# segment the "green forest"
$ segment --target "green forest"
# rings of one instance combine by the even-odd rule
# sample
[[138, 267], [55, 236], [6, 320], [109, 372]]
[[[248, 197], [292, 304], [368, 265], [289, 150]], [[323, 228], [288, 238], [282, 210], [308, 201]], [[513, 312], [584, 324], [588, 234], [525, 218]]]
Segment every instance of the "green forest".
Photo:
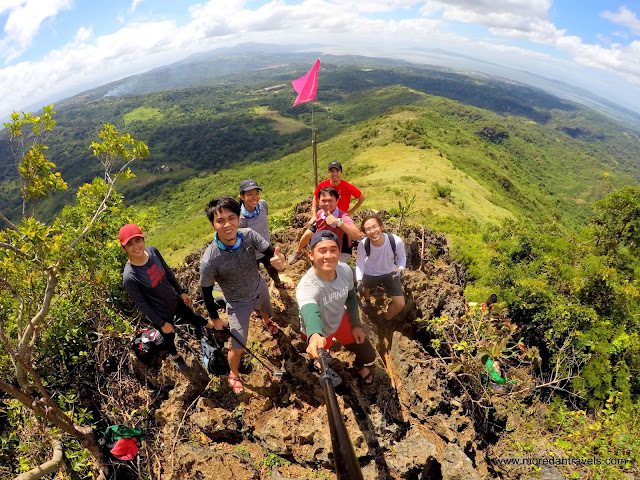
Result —
[[[454, 320], [436, 310], [430, 317], [412, 320], [428, 355], [440, 358], [461, 382], [479, 370], [482, 351], [508, 365], [531, 360], [536, 372], [527, 378], [528, 394], [503, 397], [513, 414], [500, 437], [509, 455], [628, 459], [623, 465], [590, 465], [561, 471], [568, 478], [625, 479], [640, 475], [640, 347], [640, 133], [588, 109], [525, 86], [448, 72], [401, 66], [364, 67], [326, 63], [316, 102], [293, 107], [288, 81], [304, 73], [302, 66], [223, 76], [207, 85], [136, 95], [108, 96], [47, 107], [36, 114], [14, 113], [0, 138], [0, 285], [0, 478], [12, 478], [62, 454], [46, 478], [108, 478], [109, 466], [97, 439], [108, 424], [153, 424], [162, 399], [141, 401], [135, 392], [148, 387], [120, 379], [132, 336], [143, 324], [121, 286], [125, 260], [116, 236], [122, 224], [136, 221], [173, 267], [181, 266], [186, 256], [200, 251], [213, 235], [202, 209], [213, 196], [236, 195], [240, 180], [256, 178], [269, 205], [271, 232], [291, 228], [295, 205], [312, 195], [311, 124], [317, 131], [320, 181], [330, 160], [342, 162], [345, 178], [367, 196], [363, 208], [387, 211], [390, 221], [445, 234], [453, 262], [465, 269], [465, 300], [481, 304], [494, 292], [509, 313], [508, 322], [483, 321], [474, 311]], [[110, 478], [156, 478], [140, 466]], [[316, 467], [297, 478], [334, 478], [329, 470]], [[488, 478], [529, 478], [492, 467]], [[291, 460], [268, 452], [262, 461], [280, 465]], [[534, 465], [522, 475], [540, 475], [540, 469]], [[263, 88], [281, 83], [288, 87], [267, 92]]]

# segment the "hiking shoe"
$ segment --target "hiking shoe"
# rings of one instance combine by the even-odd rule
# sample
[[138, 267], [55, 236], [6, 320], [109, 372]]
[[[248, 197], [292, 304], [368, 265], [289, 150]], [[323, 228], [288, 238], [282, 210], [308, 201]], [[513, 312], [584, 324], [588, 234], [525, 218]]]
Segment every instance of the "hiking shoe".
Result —
[[187, 372], [191, 369], [190, 368], [187, 364], [182, 356], [178, 356], [180, 357], [172, 357], [172, 360], [175, 365], [183, 372]]
[[297, 251], [290, 255], [288, 259], [289, 264], [293, 264], [297, 262], [298, 260], [302, 258], [303, 254], [303, 252], [301, 251]]
[[271, 335], [275, 337], [279, 335], [280, 335], [281, 331], [278, 325], [270, 318], [269, 318], [265, 320], [263, 318], [263, 326]]

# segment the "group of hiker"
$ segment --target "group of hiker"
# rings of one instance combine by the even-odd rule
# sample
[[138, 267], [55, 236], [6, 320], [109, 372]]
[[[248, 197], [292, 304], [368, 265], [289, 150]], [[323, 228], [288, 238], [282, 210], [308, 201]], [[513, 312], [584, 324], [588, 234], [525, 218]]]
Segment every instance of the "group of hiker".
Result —
[[[254, 311], [261, 317], [264, 328], [273, 336], [280, 335], [280, 328], [275, 321], [266, 280], [260, 273], [258, 265], [263, 264], [276, 288], [291, 288], [278, 275], [287, 263], [284, 255], [270, 243], [267, 202], [260, 197], [262, 189], [255, 180], [247, 179], [240, 183], [238, 200], [227, 195], [211, 200], [204, 211], [215, 232], [213, 241], [208, 245], [200, 260], [200, 286], [210, 321], [191, 310], [192, 299], [182, 287], [156, 248], [146, 246], [143, 231], [135, 224], [124, 225], [119, 231], [119, 242], [129, 257], [123, 275], [124, 288], [141, 311], [162, 334], [166, 349], [179, 369], [186, 371], [190, 369], [176, 349], [174, 323], [178, 321], [209, 329], [221, 330], [225, 326], [218, 313], [219, 304], [214, 300], [214, 285], [218, 285], [224, 297], [232, 343], [227, 356], [230, 370], [228, 383], [234, 393], [241, 394], [244, 390], [239, 371], [242, 354], [247, 342], [250, 319]], [[405, 304], [401, 281], [402, 273], [406, 266], [404, 243], [398, 236], [384, 232], [383, 220], [378, 215], [366, 215], [359, 229], [350, 217], [365, 199], [361, 191], [341, 178], [343, 173], [342, 165], [334, 160], [328, 167], [329, 178], [318, 185], [314, 194], [310, 219], [295, 252], [287, 259], [291, 265], [303, 257], [305, 246], [309, 246], [308, 257], [312, 265], [296, 286], [296, 296], [301, 318], [301, 332], [308, 345], [307, 352], [316, 359], [319, 349], [329, 349], [336, 340], [355, 355], [354, 365], [359, 383], [370, 385], [373, 381], [373, 372], [366, 366], [375, 360], [375, 351], [361, 326], [357, 293], [361, 294], [363, 307], [370, 306], [370, 295], [373, 288], [382, 285], [391, 300], [383, 316], [389, 321], [401, 311]], [[358, 243], [355, 273], [347, 263], [352, 256], [352, 245]], [[352, 197], [356, 199], [355, 205], [349, 209]]]

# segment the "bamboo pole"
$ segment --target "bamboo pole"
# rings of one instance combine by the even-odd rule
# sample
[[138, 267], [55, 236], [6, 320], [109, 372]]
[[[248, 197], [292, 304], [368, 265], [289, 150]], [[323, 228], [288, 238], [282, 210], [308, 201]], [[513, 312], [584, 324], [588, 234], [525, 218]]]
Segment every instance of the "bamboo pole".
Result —
[[314, 125], [314, 104], [312, 103], [311, 121], [312, 129], [312, 159], [314, 174], [314, 185], [317, 189], [318, 183], [317, 156], [317, 152], [316, 131]]

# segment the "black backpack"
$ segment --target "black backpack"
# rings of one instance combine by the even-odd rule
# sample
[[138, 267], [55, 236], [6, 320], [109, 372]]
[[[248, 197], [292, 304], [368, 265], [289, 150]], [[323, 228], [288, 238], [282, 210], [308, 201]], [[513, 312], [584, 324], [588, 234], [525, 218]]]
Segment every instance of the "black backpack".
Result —
[[221, 376], [229, 374], [230, 370], [226, 356], [224, 352], [223, 344], [213, 337], [208, 336], [206, 333], [201, 336], [201, 344], [203, 356], [203, 362], [208, 372], [215, 376]]
[[[388, 238], [394, 257], [394, 263], [397, 263], [397, 259], [396, 246], [395, 238], [392, 234], [388, 234], [384, 233], [384, 235]], [[369, 238], [367, 237], [364, 242], [364, 246], [367, 258], [370, 254], [371, 250], [371, 242]]]
[[154, 328], [141, 331], [135, 338], [132, 344], [132, 348], [138, 360], [147, 365], [151, 363], [157, 356], [160, 351], [163, 350], [164, 344], [164, 339], [160, 331]]

